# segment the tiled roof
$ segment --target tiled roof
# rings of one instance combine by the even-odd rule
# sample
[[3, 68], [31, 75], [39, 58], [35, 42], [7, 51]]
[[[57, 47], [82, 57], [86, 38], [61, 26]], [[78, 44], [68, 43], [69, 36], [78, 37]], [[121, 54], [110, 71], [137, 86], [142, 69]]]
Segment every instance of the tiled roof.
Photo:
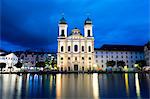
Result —
[[144, 51], [144, 46], [128, 45], [105, 45], [107, 44], [104, 45], [100, 48], [95, 48], [95, 50], [99, 50], [112, 51]]

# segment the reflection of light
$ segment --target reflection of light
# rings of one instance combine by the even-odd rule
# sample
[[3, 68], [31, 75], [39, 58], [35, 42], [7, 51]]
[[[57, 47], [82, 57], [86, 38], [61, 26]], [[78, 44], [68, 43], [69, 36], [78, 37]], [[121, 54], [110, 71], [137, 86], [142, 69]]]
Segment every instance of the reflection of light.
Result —
[[21, 98], [19, 96], [21, 96], [21, 92], [22, 82], [22, 76], [18, 76], [17, 78], [19, 78], [18, 85], [16, 86], [18, 86], [17, 90], [18, 90], [18, 99]]
[[98, 87], [99, 89], [98, 82], [98, 75], [99, 74], [95, 73], [93, 75], [93, 93], [94, 99], [98, 99], [99, 97], [99, 90]]
[[31, 75], [29, 74], [27, 74], [26, 87], [27, 90], [26, 91], [27, 94], [28, 90], [30, 78]]
[[136, 91], [137, 96], [140, 97], [140, 88], [138, 76], [138, 73], [135, 74], [135, 79]]
[[52, 91], [52, 88], [53, 84], [52, 86], [53, 77], [54, 76], [50, 75], [50, 82], [49, 80], [50, 86], [50, 91]]
[[38, 79], [38, 75], [36, 73], [34, 76], [34, 80], [37, 80]]
[[56, 77], [56, 96], [58, 99], [61, 95], [61, 74], [57, 74]]
[[125, 84], [127, 96], [129, 96], [129, 84], [128, 79], [128, 75], [129, 74], [125, 73]]

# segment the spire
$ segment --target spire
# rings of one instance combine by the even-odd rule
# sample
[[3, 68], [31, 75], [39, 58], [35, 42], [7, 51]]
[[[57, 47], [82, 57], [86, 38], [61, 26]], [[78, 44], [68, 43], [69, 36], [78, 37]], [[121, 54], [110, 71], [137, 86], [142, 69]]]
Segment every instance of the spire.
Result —
[[67, 23], [64, 17], [64, 13], [62, 13], [62, 17], [59, 22], [59, 24], [67, 24]]
[[87, 19], [86, 19], [84, 24], [86, 25], [87, 24], [92, 24], [92, 21], [88, 16]]

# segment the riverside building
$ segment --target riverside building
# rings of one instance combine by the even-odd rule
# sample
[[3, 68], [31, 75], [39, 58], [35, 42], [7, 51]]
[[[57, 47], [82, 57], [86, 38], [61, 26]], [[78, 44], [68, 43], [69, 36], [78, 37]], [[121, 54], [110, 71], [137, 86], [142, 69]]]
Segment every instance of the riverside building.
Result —
[[59, 25], [58, 41], [57, 61], [57, 65], [59, 69], [59, 70], [64, 71], [64, 70], [69, 71], [82, 71], [91, 70], [93, 66], [94, 62], [94, 40], [92, 28], [92, 22], [90, 18], [88, 18], [85, 20], [84, 27], [84, 35], [82, 35], [81, 31], [79, 29], [75, 28], [70, 32], [72, 33], [67, 33], [67, 30], [68, 26], [66, 21], [64, 17], [59, 21]]
[[106, 65], [107, 61], [112, 61], [112, 60], [117, 62], [118, 61], [124, 61], [126, 66], [130, 68], [133, 67], [137, 60], [144, 60], [144, 47], [142, 46], [126, 45], [104, 45], [100, 48], [95, 48], [95, 65], [96, 63], [99, 68], [104, 68], [104, 70], [107, 66]]
[[144, 48], [144, 52], [145, 54], [144, 53], [145, 57], [146, 65], [149, 66], [150, 66], [150, 40], [147, 44], [145, 44]]

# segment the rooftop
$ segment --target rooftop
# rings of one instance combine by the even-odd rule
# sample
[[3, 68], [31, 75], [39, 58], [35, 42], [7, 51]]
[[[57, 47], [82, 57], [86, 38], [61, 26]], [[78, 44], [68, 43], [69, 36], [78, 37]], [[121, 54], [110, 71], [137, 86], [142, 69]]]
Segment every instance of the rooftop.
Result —
[[100, 48], [95, 48], [95, 50], [99, 50], [112, 51], [144, 51], [144, 46], [130, 45], [110, 45], [106, 44], [104, 45]]
[[64, 17], [62, 17], [59, 22], [59, 24], [67, 24], [67, 23]]
[[85, 21], [84, 25], [85, 24], [92, 24], [92, 20], [88, 17]]

